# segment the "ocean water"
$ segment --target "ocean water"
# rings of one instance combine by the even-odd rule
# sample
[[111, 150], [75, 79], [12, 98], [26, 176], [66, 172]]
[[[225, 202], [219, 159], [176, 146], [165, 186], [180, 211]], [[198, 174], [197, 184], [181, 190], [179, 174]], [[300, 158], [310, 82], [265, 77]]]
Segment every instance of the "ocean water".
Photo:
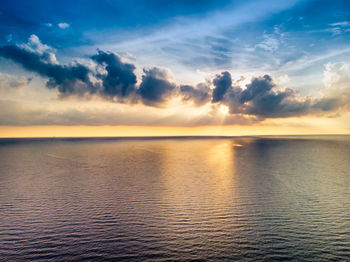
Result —
[[330, 136], [306, 137], [261, 137], [201, 139], [197, 138], [137, 139], [0, 139], [0, 261], [81, 261], [85, 260], [104, 261], [226, 261], [321, 261], [350, 260], [350, 136]]

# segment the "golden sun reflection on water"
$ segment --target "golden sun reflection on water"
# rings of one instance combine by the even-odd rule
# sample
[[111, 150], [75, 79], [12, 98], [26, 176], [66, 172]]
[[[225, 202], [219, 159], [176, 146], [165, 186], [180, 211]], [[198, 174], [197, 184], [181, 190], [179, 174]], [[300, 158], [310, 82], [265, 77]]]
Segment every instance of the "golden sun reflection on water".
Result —
[[[194, 223], [199, 223], [204, 217], [207, 218], [216, 215], [210, 213], [214, 205], [219, 212], [223, 212], [231, 205], [234, 185], [234, 175], [235, 171], [234, 164], [234, 148], [231, 141], [205, 140], [200, 140], [189, 143], [185, 141], [169, 142], [163, 149], [163, 157], [162, 178], [164, 183], [163, 198], [163, 202], [168, 204], [164, 211], [171, 212], [173, 217], [182, 217], [190, 220]], [[204, 163], [199, 166], [198, 163]], [[199, 150], [193, 150], [195, 148]]]

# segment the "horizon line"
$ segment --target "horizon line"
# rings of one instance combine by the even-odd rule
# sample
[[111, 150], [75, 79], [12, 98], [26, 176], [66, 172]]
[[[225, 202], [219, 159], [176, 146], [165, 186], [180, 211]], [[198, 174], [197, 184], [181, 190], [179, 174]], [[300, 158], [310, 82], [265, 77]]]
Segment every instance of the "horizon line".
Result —
[[331, 133], [327, 134], [320, 134], [314, 133], [316, 134], [279, 134], [261, 135], [257, 134], [253, 135], [234, 135], [230, 136], [224, 135], [182, 135], [168, 136], [164, 135], [164, 136], [160, 135], [156, 136], [149, 135], [141, 136], [36, 136], [30, 137], [32, 136], [24, 137], [0, 137], [0, 140], [17, 139], [92, 139], [90, 138], [97, 139], [164, 139], [187, 138], [208, 138], [206, 139], [215, 138], [238, 138], [261, 137], [298, 137], [309, 136], [307, 137], [316, 136], [350, 136], [350, 134], [344, 134], [340, 133], [334, 134]]

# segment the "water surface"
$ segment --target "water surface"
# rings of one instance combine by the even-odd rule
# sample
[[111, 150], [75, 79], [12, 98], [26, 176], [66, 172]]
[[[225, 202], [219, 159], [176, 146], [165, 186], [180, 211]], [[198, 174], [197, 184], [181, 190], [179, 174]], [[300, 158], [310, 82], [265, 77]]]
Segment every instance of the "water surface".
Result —
[[181, 139], [78, 139], [0, 140], [0, 259], [4, 261], [19, 260], [65, 261], [94, 260], [156, 261], [191, 260], [219, 260], [269, 261], [278, 260], [313, 261], [346, 260], [350, 258], [350, 136], [326, 136], [322, 137], [285, 137], [206, 139], [185, 138]]

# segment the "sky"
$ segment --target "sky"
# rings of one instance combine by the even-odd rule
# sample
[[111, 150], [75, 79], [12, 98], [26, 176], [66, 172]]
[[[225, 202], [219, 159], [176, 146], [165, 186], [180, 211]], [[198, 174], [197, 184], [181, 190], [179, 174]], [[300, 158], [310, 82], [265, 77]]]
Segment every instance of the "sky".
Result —
[[3, 0], [0, 6], [0, 137], [103, 136], [225, 135], [332, 134], [350, 134], [350, 2], [346, 0], [323, 1], [319, 0], [269, 0], [265, 1], [253, 0], [240, 1], [184, 0], [137, 0], [121, 1], [117, 0], [33, 1]]

